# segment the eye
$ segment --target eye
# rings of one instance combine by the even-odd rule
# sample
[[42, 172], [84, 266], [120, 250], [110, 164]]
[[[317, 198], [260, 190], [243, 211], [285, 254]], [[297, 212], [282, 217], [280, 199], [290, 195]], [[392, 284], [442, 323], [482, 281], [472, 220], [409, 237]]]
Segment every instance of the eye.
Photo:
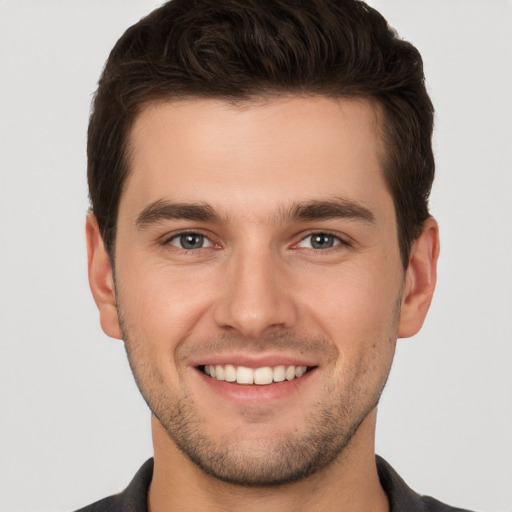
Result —
[[307, 236], [300, 241], [297, 245], [298, 247], [314, 249], [317, 250], [328, 249], [332, 248], [341, 244], [342, 242], [340, 238], [334, 235], [327, 233], [314, 233]]
[[188, 250], [193, 250], [200, 249], [213, 246], [213, 244], [206, 236], [199, 233], [182, 233], [171, 238], [168, 243], [171, 245], [181, 249]]

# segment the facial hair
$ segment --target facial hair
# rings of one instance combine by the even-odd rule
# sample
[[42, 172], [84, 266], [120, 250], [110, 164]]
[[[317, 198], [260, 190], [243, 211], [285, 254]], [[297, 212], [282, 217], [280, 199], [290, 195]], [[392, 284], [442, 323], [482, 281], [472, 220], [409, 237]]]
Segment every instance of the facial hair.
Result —
[[[178, 449], [207, 474], [222, 481], [242, 486], [255, 487], [276, 486], [296, 482], [327, 466], [339, 457], [370, 412], [376, 407], [388, 377], [396, 341], [396, 321], [386, 336], [366, 344], [370, 347], [355, 367], [344, 368], [341, 378], [336, 368], [340, 355], [332, 342], [322, 337], [312, 338], [290, 333], [276, 333], [263, 339], [249, 340], [227, 335], [213, 340], [196, 340], [184, 343], [177, 351], [176, 360], [185, 362], [191, 353], [214, 354], [220, 351], [238, 350], [263, 351], [271, 347], [274, 352], [292, 348], [296, 351], [322, 353], [323, 389], [318, 393], [319, 399], [305, 415], [304, 423], [297, 432], [270, 434], [266, 431], [257, 442], [236, 442], [229, 431], [222, 436], [210, 436], [201, 411], [187, 389], [172, 389], [165, 376], [150, 360], [144, 349], [144, 340], [133, 339], [119, 307], [119, 313], [129, 362], [139, 389], [151, 410]], [[253, 416], [247, 421], [258, 422]]]

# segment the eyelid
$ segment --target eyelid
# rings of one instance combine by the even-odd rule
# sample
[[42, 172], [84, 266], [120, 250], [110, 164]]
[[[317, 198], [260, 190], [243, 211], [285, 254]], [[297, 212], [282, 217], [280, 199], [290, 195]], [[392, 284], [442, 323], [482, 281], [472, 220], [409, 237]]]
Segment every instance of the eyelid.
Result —
[[[180, 235], [176, 235], [172, 237], [167, 243], [182, 250], [190, 250], [180, 245], [180, 241], [182, 237], [188, 235], [185, 233]], [[202, 237], [203, 246], [199, 247], [193, 250], [198, 250], [206, 248], [213, 246], [213, 242], [209, 238], [204, 235], [197, 233], [192, 234]], [[191, 234], [193, 233], [188, 233]]]
[[[200, 229], [184, 229], [179, 231], [164, 235], [160, 239], [160, 245], [170, 245], [179, 250], [190, 252], [191, 250], [180, 247], [176, 244], [172, 244], [171, 242], [178, 239], [182, 236], [189, 234], [195, 235], [199, 235], [209, 242], [207, 246], [195, 250], [206, 249], [211, 247], [220, 248], [221, 245], [211, 233], [206, 233]], [[300, 235], [298, 242], [293, 243], [292, 248], [301, 248], [300, 244], [309, 238], [315, 235], [324, 235], [331, 236], [337, 241], [332, 247], [325, 249], [316, 249], [311, 247], [307, 247], [304, 249], [310, 249], [316, 252], [325, 252], [329, 250], [336, 250], [339, 246], [346, 247], [352, 247], [352, 242], [348, 236], [332, 232], [326, 229], [317, 229], [306, 232]]]
[[185, 251], [190, 252], [190, 249], [185, 249], [176, 244], [170, 243], [175, 240], [179, 240], [180, 237], [188, 235], [199, 235], [209, 242], [209, 245], [194, 250], [206, 249], [212, 247], [217, 247], [220, 245], [214, 241], [212, 235], [204, 232], [200, 229], [184, 229], [179, 231], [167, 234], [160, 239], [162, 245], [170, 245], [176, 249]]
[[326, 235], [334, 238], [336, 242], [333, 246], [325, 249], [316, 249], [312, 247], [305, 247], [305, 249], [310, 249], [316, 252], [325, 252], [329, 250], [335, 250], [341, 247], [338, 246], [347, 247], [351, 247], [352, 244], [347, 236], [344, 236], [338, 233], [334, 233], [328, 230], [317, 229], [308, 232], [302, 236], [299, 241], [293, 244], [293, 248], [301, 248], [300, 244], [310, 237], [317, 235]]

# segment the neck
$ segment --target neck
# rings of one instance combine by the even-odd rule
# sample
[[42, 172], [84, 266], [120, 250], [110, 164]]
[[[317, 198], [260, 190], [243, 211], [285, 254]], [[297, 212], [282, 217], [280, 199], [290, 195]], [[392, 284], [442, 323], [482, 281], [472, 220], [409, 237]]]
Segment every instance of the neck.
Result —
[[207, 510], [214, 512], [240, 511], [248, 512], [264, 510], [270, 512], [334, 511], [339, 512], [387, 512], [389, 508], [387, 498], [379, 482], [374, 453], [374, 441], [376, 410], [373, 410], [362, 423], [346, 448], [331, 464], [307, 478], [291, 484], [273, 487], [246, 487], [225, 483], [207, 475], [178, 450], [156, 418], [152, 417], [152, 428], [155, 454], [154, 472], [148, 498], [149, 512], [180, 511], [190, 512]]

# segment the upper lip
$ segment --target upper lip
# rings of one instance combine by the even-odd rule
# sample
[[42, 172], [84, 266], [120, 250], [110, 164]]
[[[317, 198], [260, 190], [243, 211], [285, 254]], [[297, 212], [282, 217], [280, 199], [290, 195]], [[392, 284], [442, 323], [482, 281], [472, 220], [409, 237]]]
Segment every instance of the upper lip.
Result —
[[198, 359], [191, 361], [191, 366], [197, 367], [207, 365], [223, 365], [230, 364], [234, 366], [242, 366], [250, 368], [270, 367], [274, 367], [282, 365], [287, 366], [308, 366], [306, 367], [318, 366], [318, 362], [312, 359], [298, 356], [281, 354], [254, 355], [248, 354], [217, 354]]

